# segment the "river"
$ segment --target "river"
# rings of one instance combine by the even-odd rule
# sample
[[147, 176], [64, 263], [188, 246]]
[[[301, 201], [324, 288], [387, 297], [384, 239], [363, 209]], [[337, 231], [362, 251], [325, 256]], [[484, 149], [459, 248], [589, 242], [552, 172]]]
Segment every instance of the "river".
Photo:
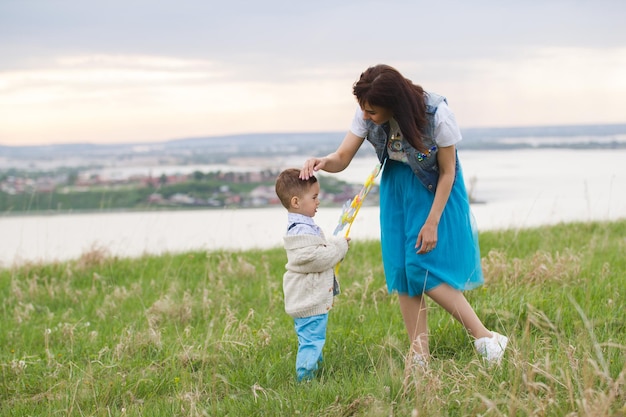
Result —
[[[101, 250], [113, 256], [126, 257], [196, 250], [268, 248], [281, 245], [287, 212], [281, 207], [252, 209], [213, 209], [207, 210], [35, 215], [18, 216], [10, 215], [0, 216], [0, 268], [28, 262], [47, 262], [74, 259], [93, 249]], [[522, 228], [573, 221], [626, 219], [626, 150], [529, 149], [498, 151], [458, 151], [465, 177], [475, 199], [482, 203], [471, 206], [480, 230]], [[352, 239], [379, 239], [378, 207], [362, 207], [351, 230]], [[350, 182], [363, 182], [376, 163], [373, 158], [356, 159], [346, 171], [337, 175]], [[315, 220], [329, 235], [335, 227], [341, 209], [336, 207], [320, 207]], [[295, 166], [303, 161], [282, 162]], [[319, 180], [323, 188], [323, 174]]]

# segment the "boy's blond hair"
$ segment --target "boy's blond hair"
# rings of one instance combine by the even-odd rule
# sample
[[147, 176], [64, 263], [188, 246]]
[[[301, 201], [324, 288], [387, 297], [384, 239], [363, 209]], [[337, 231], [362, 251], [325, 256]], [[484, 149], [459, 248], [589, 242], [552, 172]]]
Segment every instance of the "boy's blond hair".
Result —
[[313, 175], [307, 180], [300, 179], [300, 169], [290, 168], [281, 172], [276, 179], [275, 188], [276, 193], [285, 209], [290, 209], [290, 204], [292, 197], [296, 196], [301, 197], [313, 184], [317, 182], [317, 178]]

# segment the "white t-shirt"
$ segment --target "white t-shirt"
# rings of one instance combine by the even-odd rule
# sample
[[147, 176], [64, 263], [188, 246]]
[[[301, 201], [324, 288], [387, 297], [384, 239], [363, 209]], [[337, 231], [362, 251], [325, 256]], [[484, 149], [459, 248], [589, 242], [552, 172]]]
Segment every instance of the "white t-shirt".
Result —
[[[454, 145], [461, 141], [462, 137], [457, 123], [454, 114], [445, 102], [441, 102], [435, 114], [435, 135], [434, 139], [438, 147], [445, 147]], [[367, 126], [366, 122], [363, 118], [363, 112], [360, 107], [357, 107], [351, 126], [350, 131], [357, 136], [363, 138], [367, 135]]]

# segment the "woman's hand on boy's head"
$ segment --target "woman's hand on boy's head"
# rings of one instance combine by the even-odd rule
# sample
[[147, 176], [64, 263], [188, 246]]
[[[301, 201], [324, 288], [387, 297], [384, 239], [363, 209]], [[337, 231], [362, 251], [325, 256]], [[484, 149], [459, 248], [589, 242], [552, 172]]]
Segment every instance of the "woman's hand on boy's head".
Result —
[[300, 172], [300, 179], [304, 180], [308, 180], [309, 178], [314, 176], [316, 171], [318, 171], [324, 167], [325, 163], [325, 158], [311, 158], [306, 160]]

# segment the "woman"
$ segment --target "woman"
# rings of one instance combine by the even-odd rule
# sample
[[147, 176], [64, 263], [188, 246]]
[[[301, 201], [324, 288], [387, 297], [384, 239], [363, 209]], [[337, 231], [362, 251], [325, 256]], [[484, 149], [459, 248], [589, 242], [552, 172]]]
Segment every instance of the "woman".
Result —
[[462, 291], [482, 286], [483, 280], [477, 234], [455, 146], [462, 138], [454, 116], [444, 97], [423, 90], [390, 66], [378, 65], [367, 69], [353, 87], [359, 106], [353, 119], [351, 128], [336, 151], [322, 158], [310, 158], [305, 162], [300, 174], [301, 179], [307, 179], [317, 171], [338, 172], [346, 168], [366, 138], [373, 145], [380, 161], [384, 166], [380, 183], [380, 211], [382, 255], [388, 291], [398, 293], [401, 312], [411, 343], [411, 364], [428, 365], [429, 354], [425, 294], [442, 307], [464, 326], [473, 338], [476, 349], [489, 364], [500, 363], [509, 338], [486, 329], [464, 296]]

